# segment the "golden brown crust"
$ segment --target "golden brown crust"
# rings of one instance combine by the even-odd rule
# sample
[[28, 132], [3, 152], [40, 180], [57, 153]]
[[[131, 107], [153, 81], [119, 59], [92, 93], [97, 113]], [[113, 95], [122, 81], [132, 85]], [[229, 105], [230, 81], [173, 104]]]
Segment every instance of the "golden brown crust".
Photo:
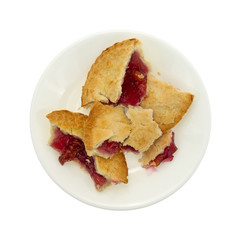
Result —
[[102, 52], [100, 56], [96, 60], [92, 66], [87, 76], [87, 79], [82, 89], [82, 94], [81, 101], [82, 107], [89, 107], [89, 105], [97, 101], [105, 102], [106, 104], [109, 100], [115, 103], [119, 98], [121, 94], [121, 88], [126, 68], [133, 52], [137, 50], [141, 52], [140, 48], [141, 42], [137, 39], [133, 38], [120, 42], [116, 43]]
[[90, 156], [97, 154], [97, 147], [101, 145], [107, 139], [111, 141], [122, 142], [128, 137], [131, 129], [130, 122], [125, 115], [124, 108], [120, 106], [114, 107], [110, 105], [105, 105], [97, 101], [93, 106], [89, 114], [89, 116], [85, 124], [84, 133], [84, 141], [86, 148], [87, 154]]
[[83, 139], [84, 135], [84, 126], [86, 119], [87, 121], [88, 116], [84, 115], [85, 114], [75, 112], [71, 112], [67, 110], [60, 110], [58, 111], [54, 111], [46, 115], [47, 119], [48, 118], [52, 125], [56, 125], [57, 126], [63, 131], [72, 135], [74, 135]]
[[129, 108], [126, 114], [127, 116], [131, 121], [131, 132], [129, 136], [125, 141], [123, 145], [128, 145], [132, 147], [140, 152], [143, 152], [147, 150], [153, 143], [156, 139], [162, 135], [162, 133], [160, 129], [159, 128], [157, 123], [153, 121], [153, 111], [150, 109], [144, 109], [140, 107], [129, 107]]
[[166, 146], [170, 145], [170, 144], [172, 140], [172, 131], [168, 130], [170, 131], [165, 132], [162, 136], [157, 139], [149, 149], [142, 154], [142, 158], [138, 160], [145, 166], [148, 165], [150, 161], [154, 160], [155, 159], [157, 155], [161, 154], [164, 150]]
[[106, 177], [108, 179], [112, 179], [110, 180], [117, 183], [119, 182], [128, 183], [128, 179], [127, 178], [128, 174], [128, 170], [127, 165], [124, 154], [122, 152], [118, 152], [112, 157], [107, 159], [97, 156], [95, 156], [95, 160], [97, 172], [102, 175]]
[[141, 106], [146, 109], [153, 109], [153, 115], [154, 119], [159, 125], [162, 131], [165, 132], [174, 127], [182, 118], [189, 108], [193, 101], [194, 96], [190, 93], [186, 92], [182, 92], [177, 89], [171, 85], [165, 82], [157, 80], [152, 74], [149, 73], [147, 83], [147, 95], [145, 99], [141, 102]]

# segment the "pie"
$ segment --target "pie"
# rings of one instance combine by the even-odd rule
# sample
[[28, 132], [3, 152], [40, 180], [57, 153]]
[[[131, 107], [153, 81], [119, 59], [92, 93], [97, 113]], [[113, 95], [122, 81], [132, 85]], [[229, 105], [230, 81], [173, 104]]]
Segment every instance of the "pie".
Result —
[[151, 109], [144, 109], [140, 107], [130, 107], [126, 109], [121, 106], [106, 105], [99, 102], [96, 102], [91, 109], [84, 128], [84, 140], [86, 147], [87, 154], [90, 156], [97, 155], [104, 157], [109, 157], [116, 153], [120, 149], [124, 151], [143, 152], [147, 150], [157, 138], [161, 136], [162, 133], [158, 126], [158, 124], [154, 121], [152, 116], [153, 112]]
[[173, 159], [173, 153], [176, 152], [177, 148], [174, 142], [174, 132], [170, 131], [165, 132], [162, 136], [158, 138], [148, 150], [142, 154], [142, 158], [138, 160], [142, 163], [143, 167], [147, 168], [153, 166], [157, 167], [161, 162], [174, 160]]
[[98, 156], [93, 157], [87, 155], [84, 142], [83, 143], [84, 131], [84, 126], [88, 116], [80, 113], [75, 113], [65, 110], [61, 110], [59, 111], [54, 111], [50, 113], [46, 116], [49, 120], [51, 124], [51, 137], [49, 141], [49, 145], [60, 153], [59, 161], [63, 166], [66, 161], [74, 161], [78, 163], [81, 167], [87, 171], [94, 182], [96, 189], [100, 191], [104, 189], [108, 185], [111, 183], [117, 184], [118, 182], [128, 183], [128, 170], [124, 154], [118, 151], [117, 153], [110, 158], [106, 159]]
[[63, 165], [68, 161], [75, 161], [84, 169], [88, 172], [95, 185], [96, 189], [100, 191], [112, 183], [116, 184], [121, 182], [128, 183], [128, 169], [125, 157], [125, 152], [142, 153], [139, 162], [145, 168], [156, 167], [165, 161], [172, 161], [177, 150], [174, 140], [174, 133], [172, 129], [183, 117], [193, 102], [194, 95], [190, 93], [181, 91], [165, 81], [160, 81], [152, 74], [150, 65], [144, 58], [141, 46], [141, 42], [137, 39], [134, 38], [118, 42], [104, 50], [97, 58], [89, 70], [85, 84], [82, 88], [81, 105], [84, 108], [91, 108], [88, 116], [81, 113], [73, 112], [66, 110], [53, 111], [46, 116], [49, 120], [51, 124], [51, 137], [49, 141], [50, 146], [60, 153], [59, 162]]
[[182, 92], [173, 86], [166, 82], [156, 79], [153, 74], [149, 74], [147, 82], [147, 92], [146, 96], [143, 100], [140, 105], [145, 109], [153, 109], [153, 115], [155, 122], [157, 122], [162, 131], [165, 132], [174, 127], [182, 118], [189, 108], [193, 101], [194, 96], [190, 93], [186, 92]]
[[126, 106], [130, 105], [134, 106], [139, 105], [146, 93], [146, 85], [148, 72], [150, 67], [144, 59], [141, 47], [141, 42], [137, 39], [133, 38], [120, 42], [116, 43], [112, 46], [104, 50], [96, 60], [88, 73], [85, 84], [82, 89], [82, 94], [81, 101], [82, 107], [88, 108], [96, 102], [98, 102], [113, 104], [122, 104]]

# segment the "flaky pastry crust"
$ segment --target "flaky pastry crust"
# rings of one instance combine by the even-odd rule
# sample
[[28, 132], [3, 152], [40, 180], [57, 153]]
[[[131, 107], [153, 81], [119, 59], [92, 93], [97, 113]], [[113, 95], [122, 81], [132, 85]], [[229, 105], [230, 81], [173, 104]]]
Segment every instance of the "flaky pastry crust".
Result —
[[46, 115], [47, 119], [48, 118], [52, 125], [56, 125], [57, 126], [63, 131], [67, 133], [78, 137], [82, 139], [83, 139], [84, 135], [84, 125], [86, 120], [89, 117], [81, 113], [68, 111], [69, 110], [57, 110], [59, 111], [54, 111]]
[[131, 129], [130, 122], [126, 116], [125, 117], [124, 108], [120, 106], [115, 107], [111, 105], [105, 105], [97, 101], [93, 106], [89, 114], [89, 116], [85, 124], [84, 135], [84, 141], [86, 148], [87, 153], [90, 157], [97, 154], [102, 156], [104, 156], [97, 152], [97, 148], [106, 140], [118, 142], [122, 142], [129, 136]]
[[128, 183], [128, 179], [127, 178], [128, 174], [128, 170], [127, 165], [124, 154], [122, 152], [118, 152], [112, 157], [107, 159], [99, 156], [95, 156], [95, 160], [96, 168], [98, 169], [98, 173], [110, 179], [111, 179], [112, 182], [116, 182], [117, 183], [120, 181], [124, 183]]
[[139, 161], [140, 162], [145, 166], [149, 164], [149, 162], [153, 160], [160, 154], [164, 152], [165, 147], [169, 146], [172, 140], [172, 131], [170, 130], [166, 132], [160, 137], [159, 137], [147, 151], [143, 152], [142, 157]]
[[189, 108], [193, 101], [194, 95], [190, 93], [186, 92], [182, 92], [166, 82], [160, 81], [151, 74], [149, 74], [147, 82], [147, 94], [141, 103], [141, 106], [146, 109], [153, 109], [153, 115], [154, 119], [159, 125], [162, 131], [165, 132], [174, 127], [182, 118]]
[[106, 103], [110, 100], [111, 102], [115, 103], [119, 98], [121, 94], [122, 90], [122, 85], [124, 78], [126, 68], [130, 60], [132, 53], [136, 50], [138, 51], [143, 59], [144, 60], [141, 48], [141, 42], [137, 39], [133, 38], [120, 42], [116, 43], [102, 52], [91, 67], [91, 68], [87, 76], [87, 79], [82, 89], [82, 94], [81, 101], [82, 107], [89, 107], [95, 102], [100, 101]]
[[149, 109], [144, 109], [140, 107], [129, 107], [126, 114], [129, 119], [130, 119], [131, 123], [131, 132], [129, 136], [125, 141], [123, 145], [128, 145], [132, 147], [140, 152], [143, 152], [147, 150], [153, 143], [156, 139], [162, 135], [162, 133], [158, 126], [158, 124], [154, 121], [153, 120], [153, 110]]

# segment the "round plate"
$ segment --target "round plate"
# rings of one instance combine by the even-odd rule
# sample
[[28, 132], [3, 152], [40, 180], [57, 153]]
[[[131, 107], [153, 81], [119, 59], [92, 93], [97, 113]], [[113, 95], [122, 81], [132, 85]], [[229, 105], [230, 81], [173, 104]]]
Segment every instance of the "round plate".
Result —
[[[121, 210], [126, 209], [133, 209], [148, 206], [165, 198], [180, 188], [192, 175], [198, 166], [206, 150], [210, 133], [210, 110], [208, 98], [203, 84], [197, 72], [187, 59], [177, 50], [165, 42], [157, 38], [143, 33], [123, 32], [106, 32], [89, 36], [73, 44], [61, 52], [49, 65], [41, 77], [34, 93], [31, 106], [30, 123], [32, 139], [35, 150], [42, 165], [48, 174], [54, 181], [59, 186], [66, 192], [83, 202], [101, 208]], [[130, 154], [126, 155], [129, 171], [128, 184], [119, 184], [108, 187], [102, 192], [96, 191], [93, 182], [88, 173], [84, 171], [74, 162], [68, 162], [63, 166], [59, 164], [58, 159], [59, 154], [48, 145], [48, 140], [50, 136], [50, 125], [48, 119], [44, 116], [54, 110], [67, 109], [71, 111], [80, 111], [81, 99], [81, 89], [85, 82], [87, 74], [96, 57], [106, 48], [119, 41], [135, 37], [142, 41], [145, 59], [151, 63], [153, 73], [161, 80], [166, 81], [183, 91], [188, 91], [195, 95], [193, 103], [184, 117], [174, 129], [175, 135], [175, 142], [178, 148], [173, 161], [160, 164], [156, 171], [148, 170], [142, 168], [136, 155]], [[162, 74], [159, 77], [158, 72]]]

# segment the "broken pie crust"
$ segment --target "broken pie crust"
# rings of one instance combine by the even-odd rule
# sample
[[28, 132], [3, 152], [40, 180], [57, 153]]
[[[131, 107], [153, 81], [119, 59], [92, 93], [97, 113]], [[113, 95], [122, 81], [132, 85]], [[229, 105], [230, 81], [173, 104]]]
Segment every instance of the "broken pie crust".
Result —
[[[53, 137], [53, 129], [57, 127], [62, 131], [71, 135], [81, 138], [83, 141], [84, 133], [83, 135], [85, 123], [88, 117], [81, 113], [73, 112], [66, 110], [60, 110], [58, 111], [54, 111], [50, 113], [46, 116], [49, 120], [51, 124], [52, 128], [51, 129], [51, 134], [52, 132], [49, 143]], [[96, 172], [102, 175], [111, 181], [115, 183], [121, 182], [128, 183], [128, 171], [127, 164], [125, 159], [125, 155], [121, 152], [117, 152], [113, 157], [107, 159], [97, 156], [95, 158], [95, 162]]]
[[83, 139], [84, 135], [84, 125], [86, 120], [89, 117], [81, 113], [73, 112], [66, 110], [57, 110], [59, 111], [54, 111], [50, 113], [46, 116], [49, 120], [51, 124], [57, 126], [64, 132], [78, 137], [82, 139]]
[[143, 166], [144, 166], [148, 165], [150, 161], [154, 160], [159, 154], [163, 153], [164, 149], [171, 143], [172, 139], [172, 132], [170, 129], [169, 131], [165, 132], [162, 136], [157, 139], [148, 150], [142, 153], [142, 156], [140, 160], [139, 158], [139, 162], [141, 162]]
[[190, 93], [186, 92], [182, 92], [173, 86], [166, 82], [156, 79], [153, 74], [149, 74], [147, 81], [147, 95], [143, 100], [140, 105], [145, 109], [153, 109], [153, 115], [154, 119], [158, 124], [162, 131], [165, 132], [174, 127], [182, 118], [189, 108], [193, 101], [194, 95]]
[[126, 161], [123, 152], [118, 152], [112, 157], [107, 159], [99, 156], [95, 156], [95, 160], [96, 168], [98, 169], [98, 173], [109, 178], [112, 182], [117, 183], [120, 181], [124, 183], [128, 183], [128, 177], [127, 179], [128, 174], [128, 170]]
[[159, 128], [157, 123], [153, 121], [153, 111], [150, 109], [144, 109], [140, 107], [129, 107], [126, 113], [127, 117], [130, 119], [131, 123], [131, 132], [129, 136], [125, 141], [123, 144], [124, 146], [128, 145], [132, 147], [140, 152], [143, 152], [147, 150], [153, 143], [156, 139], [162, 135], [162, 133], [160, 129]]
[[98, 155], [104, 157], [110, 156], [99, 151], [98, 152], [98, 147], [102, 145], [103, 142], [107, 140], [110, 142], [114, 141], [115, 142], [123, 143], [123, 146], [129, 146], [140, 152], [146, 151], [152, 144], [156, 139], [162, 135], [162, 133], [158, 125], [153, 119], [153, 110], [149, 109], [144, 109], [140, 107], [130, 107], [126, 108], [119, 106], [115, 107], [111, 105], [106, 105], [99, 102], [96, 102], [91, 110], [88, 118], [85, 125], [84, 136], [84, 140], [86, 147], [87, 152], [89, 156]]
[[95, 102], [99, 101], [105, 103], [111, 102], [116, 103], [120, 97], [122, 90], [122, 84], [124, 80], [125, 72], [133, 52], [138, 51], [143, 62], [147, 65], [148, 64], [144, 59], [141, 47], [141, 43], [137, 38], [133, 38], [120, 42], [118, 42], [104, 50], [96, 60], [88, 73], [87, 78], [85, 84], [82, 88], [82, 94], [81, 101], [82, 107], [88, 108]]
[[124, 111], [124, 107], [120, 106], [115, 107], [111, 105], [105, 105], [99, 102], [96, 102], [90, 111], [89, 116], [86, 122], [84, 132], [84, 140], [86, 148], [87, 153], [89, 156], [98, 155], [104, 157], [109, 157], [102, 154], [96, 149], [106, 140], [113, 141], [122, 143], [129, 135], [131, 130], [130, 121], [126, 116]]

